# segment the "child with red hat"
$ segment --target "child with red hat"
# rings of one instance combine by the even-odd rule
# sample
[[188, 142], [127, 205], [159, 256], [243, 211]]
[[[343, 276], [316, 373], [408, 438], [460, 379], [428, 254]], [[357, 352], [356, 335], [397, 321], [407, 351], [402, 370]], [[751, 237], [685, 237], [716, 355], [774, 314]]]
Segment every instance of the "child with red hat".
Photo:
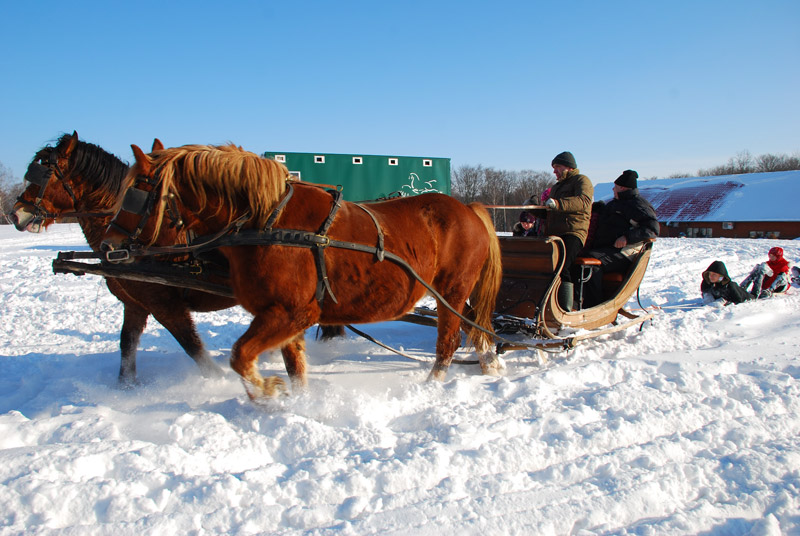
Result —
[[775, 293], [785, 292], [790, 285], [789, 266], [788, 262], [783, 258], [784, 250], [780, 247], [772, 247], [768, 253], [768, 261], [757, 265], [739, 286], [746, 289], [752, 284], [752, 287], [749, 292], [756, 297], [760, 299], [771, 297]]

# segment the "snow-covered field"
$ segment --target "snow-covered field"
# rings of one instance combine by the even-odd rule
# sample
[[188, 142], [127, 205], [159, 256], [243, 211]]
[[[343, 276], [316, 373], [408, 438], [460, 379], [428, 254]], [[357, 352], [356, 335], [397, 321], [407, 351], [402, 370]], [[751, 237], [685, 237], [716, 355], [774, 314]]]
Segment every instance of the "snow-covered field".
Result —
[[[660, 238], [641, 291], [643, 305], [684, 305], [661, 309], [640, 334], [634, 329], [587, 343], [541, 367], [532, 351], [506, 354], [506, 377], [482, 377], [474, 366], [452, 366], [446, 384], [424, 383], [430, 365], [403, 359], [355, 336], [332, 343], [310, 342], [310, 392], [258, 408], [248, 401], [238, 377], [226, 366], [230, 347], [249, 322], [242, 309], [195, 315], [201, 334], [226, 374], [222, 379], [205, 379], [162, 327], [152, 320], [139, 345], [139, 388], [124, 391], [117, 387], [118, 336], [122, 307], [96, 276], [52, 275], [50, 264], [57, 251], [86, 248], [78, 226], [60, 225], [41, 235], [20, 234], [10, 226], [0, 226], [0, 295], [3, 301], [0, 346], [0, 534], [140, 535], [213, 534], [471, 535], [524, 534], [677, 534], [756, 535], [800, 534], [800, 293], [728, 307], [698, 306], [700, 274], [714, 259], [723, 260], [738, 281], [775, 245], [782, 245], [791, 264], [800, 261], [800, 241]], [[431, 356], [436, 333], [430, 328], [397, 322], [362, 327], [376, 337], [420, 356]], [[279, 355], [262, 356], [262, 372], [285, 374]]]

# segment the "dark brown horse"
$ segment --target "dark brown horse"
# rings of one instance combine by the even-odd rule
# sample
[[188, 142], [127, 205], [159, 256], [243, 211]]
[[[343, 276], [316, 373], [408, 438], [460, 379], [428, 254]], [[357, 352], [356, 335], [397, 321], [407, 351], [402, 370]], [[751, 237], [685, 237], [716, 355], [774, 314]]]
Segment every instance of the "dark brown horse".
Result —
[[[467, 336], [477, 349], [484, 374], [497, 374], [501, 366], [491, 345], [491, 315], [502, 276], [498, 241], [486, 210], [479, 203], [467, 206], [444, 194], [428, 194], [365, 205], [343, 202], [322, 188], [292, 180], [285, 166], [232, 146], [189, 146], [155, 151], [148, 156], [133, 145], [136, 161], [127, 178], [136, 190], [147, 191], [153, 203], [150, 216], [121, 211], [107, 233], [102, 247], [111, 252], [123, 248], [137, 228], [140, 243], [162, 245], [159, 234], [165, 214], [173, 207], [191, 230], [200, 235], [216, 235], [236, 224], [238, 237], [267, 228], [286, 231], [285, 236], [304, 236], [316, 244], [309, 248], [286, 242], [259, 245], [224, 243], [219, 249], [229, 261], [232, 290], [244, 308], [254, 315], [253, 323], [232, 348], [231, 367], [242, 376], [250, 398], [270, 397], [286, 390], [280, 377], [262, 378], [256, 365], [260, 352], [280, 347], [294, 387], [306, 386], [304, 330], [315, 323], [340, 324], [393, 320], [410, 311], [427, 290], [412, 274], [412, 270], [461, 314], [469, 297], [470, 311], [480, 329], [470, 328]], [[461, 318], [447, 309], [438, 298], [438, 332], [435, 363], [428, 379], [443, 380], [460, 341]], [[373, 251], [341, 248], [341, 244], [377, 245]], [[382, 258], [383, 254], [406, 260], [408, 267]]]
[[[38, 151], [28, 169], [26, 178], [30, 183], [20, 196], [9, 217], [18, 230], [40, 231], [62, 217], [76, 217], [91, 248], [98, 251], [102, 237], [118, 206], [128, 165], [96, 145], [79, 140], [77, 133], [61, 136], [54, 147], [45, 147]], [[190, 357], [196, 361], [204, 375], [218, 375], [221, 371], [208, 354], [196, 330], [190, 311], [213, 311], [228, 308], [237, 304], [236, 300], [206, 293], [155, 284], [106, 277], [107, 288], [123, 303], [124, 309], [120, 339], [121, 361], [119, 376], [121, 384], [130, 385], [136, 381], [136, 359], [137, 345], [150, 314], [171, 333]], [[175, 230], [165, 227], [160, 238], [166, 243], [176, 243], [179, 238]], [[157, 140], [153, 148], [164, 148]]]

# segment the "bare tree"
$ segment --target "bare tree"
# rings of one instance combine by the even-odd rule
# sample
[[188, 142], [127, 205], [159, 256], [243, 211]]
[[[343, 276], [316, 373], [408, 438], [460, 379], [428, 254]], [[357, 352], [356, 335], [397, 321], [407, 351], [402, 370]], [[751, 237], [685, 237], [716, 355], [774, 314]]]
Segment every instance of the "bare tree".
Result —
[[[485, 179], [483, 195], [481, 196], [486, 204], [495, 205], [506, 205], [518, 202], [511, 199], [509, 194], [512, 192], [515, 178], [513, 173], [503, 170], [496, 170], [493, 168], [486, 168], [485, 173]], [[496, 230], [505, 231], [509, 229], [509, 218], [506, 213], [506, 210], [492, 210], [492, 216]]]
[[785, 157], [783, 156], [767, 153], [756, 158], [756, 168], [758, 172], [770, 172], [782, 170], [785, 163]]
[[12, 209], [17, 197], [21, 194], [23, 187], [22, 182], [15, 178], [9, 169], [0, 162], [0, 210], [2, 210], [0, 217], [0, 223], [4, 224], [8, 223], [5, 217]]
[[754, 172], [755, 167], [753, 163], [753, 158], [749, 151], [746, 150], [738, 152], [736, 156], [729, 161], [736, 173], [741, 174]]
[[485, 181], [485, 172], [481, 165], [476, 166], [462, 165], [451, 173], [451, 192], [454, 197], [465, 203], [469, 203], [478, 199], [483, 189]]
[[517, 180], [518, 186], [516, 194], [519, 203], [523, 203], [532, 197], [540, 199], [543, 192], [555, 182], [555, 177], [550, 173], [543, 171], [524, 170], [517, 173]]

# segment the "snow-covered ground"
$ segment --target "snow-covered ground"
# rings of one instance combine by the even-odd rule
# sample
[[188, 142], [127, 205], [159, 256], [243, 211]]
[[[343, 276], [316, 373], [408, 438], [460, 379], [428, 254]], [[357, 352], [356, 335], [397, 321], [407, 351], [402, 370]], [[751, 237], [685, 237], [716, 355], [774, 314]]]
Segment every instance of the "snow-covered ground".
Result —
[[[0, 535], [11, 534], [319, 534], [444, 535], [467, 534], [667, 534], [774, 535], [800, 532], [800, 293], [728, 307], [698, 306], [700, 274], [715, 258], [725, 261], [733, 277], [740, 281], [774, 244], [783, 246], [792, 265], [800, 260], [800, 242], [764, 240], [660, 239], [641, 291], [643, 305], [683, 305], [660, 309], [640, 334], [634, 329], [590, 342], [541, 367], [532, 351], [508, 353], [506, 377], [482, 377], [474, 366], [453, 366], [444, 385], [424, 383], [430, 365], [403, 359], [355, 336], [332, 343], [309, 342], [311, 391], [258, 408], [248, 401], [238, 377], [226, 366], [230, 347], [249, 322], [242, 309], [195, 315], [201, 334], [226, 374], [222, 379], [205, 379], [165, 330], [152, 320], [141, 340], [138, 371], [142, 385], [130, 391], [117, 388], [118, 336], [122, 307], [96, 276], [53, 275], [50, 267], [56, 251], [86, 248], [77, 226], [60, 225], [40, 235], [18, 233], [10, 226], [0, 226], [0, 295], [3, 301], [0, 349]], [[436, 336], [431, 328], [396, 322], [362, 327], [376, 337], [418, 355], [430, 357]], [[264, 355], [261, 372], [285, 374], [279, 355]]]

